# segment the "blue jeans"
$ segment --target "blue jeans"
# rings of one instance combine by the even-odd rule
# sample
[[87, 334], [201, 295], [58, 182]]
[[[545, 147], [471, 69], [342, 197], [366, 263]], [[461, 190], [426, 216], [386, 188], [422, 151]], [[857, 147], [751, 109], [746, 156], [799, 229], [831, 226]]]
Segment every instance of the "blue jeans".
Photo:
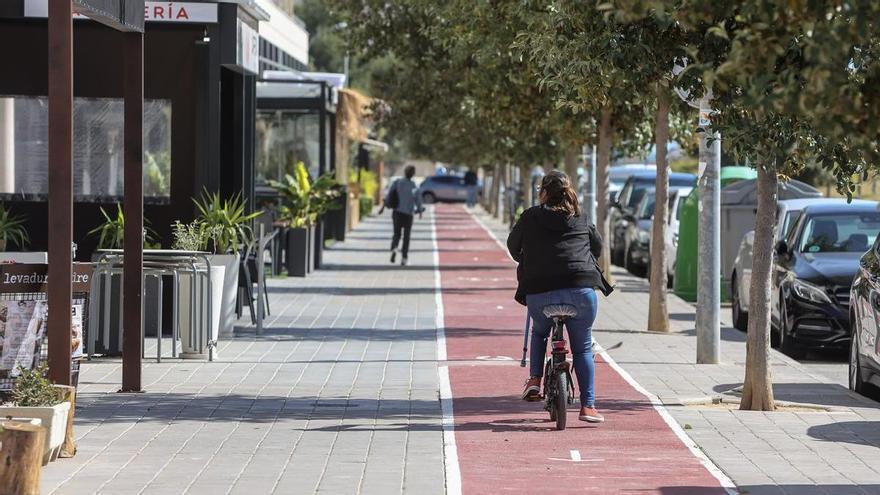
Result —
[[573, 288], [528, 295], [527, 300], [528, 312], [533, 322], [531, 338], [530, 363], [530, 375], [537, 377], [542, 376], [548, 338], [553, 328], [553, 321], [543, 315], [543, 308], [550, 304], [568, 304], [577, 308], [578, 315], [567, 320], [566, 324], [580, 396], [581, 405], [585, 407], [593, 407], [595, 398], [594, 391], [594, 376], [595, 370], [592, 352], [592, 326], [597, 315], [598, 306], [596, 292], [591, 288]]

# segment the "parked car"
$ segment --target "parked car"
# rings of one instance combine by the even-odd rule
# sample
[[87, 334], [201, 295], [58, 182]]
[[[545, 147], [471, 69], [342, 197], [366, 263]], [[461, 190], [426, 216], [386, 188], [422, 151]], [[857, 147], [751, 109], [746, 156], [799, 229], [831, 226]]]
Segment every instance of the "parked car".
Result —
[[668, 222], [666, 232], [665, 240], [667, 257], [666, 264], [668, 287], [672, 287], [676, 261], [680, 220], [681, 211], [681, 207], [687, 197], [693, 189], [693, 187], [682, 187], [670, 191], [669, 196]]
[[[746, 331], [748, 323], [748, 313], [750, 305], [749, 296], [749, 291], [751, 280], [752, 255], [754, 239], [754, 231], [750, 231], [744, 235], [740, 243], [731, 274], [730, 288], [731, 300], [732, 322], [735, 328]], [[778, 201], [777, 210], [777, 226], [775, 243], [787, 237], [804, 207], [811, 205], [826, 204], [848, 205], [845, 199], [839, 198], [804, 198]], [[851, 204], [874, 203], [869, 201], [853, 200]]]
[[467, 195], [468, 187], [465, 183], [464, 177], [459, 175], [434, 175], [426, 178], [420, 185], [420, 192], [424, 203], [447, 202], [463, 202], [467, 200]]
[[624, 217], [627, 223], [624, 239], [625, 245], [624, 251], [625, 255], [624, 267], [632, 274], [641, 277], [646, 276], [650, 260], [650, 245], [653, 216], [656, 198], [655, 190], [651, 189], [646, 192], [635, 209]]
[[844, 348], [850, 344], [850, 299], [852, 282], [859, 268], [859, 259], [876, 240], [880, 227], [880, 210], [877, 202], [860, 202], [856, 204], [815, 204], [805, 207], [786, 237], [777, 243], [773, 266], [771, 300], [771, 319], [774, 339], [781, 349], [793, 357], [802, 357], [808, 349], [823, 349]]
[[[625, 262], [625, 235], [628, 225], [628, 220], [624, 217], [632, 213], [647, 191], [654, 188], [656, 177], [656, 171], [637, 172], [628, 178], [620, 192], [616, 201], [612, 202], [609, 217], [611, 231], [609, 245], [612, 262], [622, 267]], [[692, 174], [680, 173], [669, 173], [669, 189], [683, 187], [694, 187], [696, 183], [696, 176]]]
[[[656, 201], [655, 189], [650, 189], [643, 197], [633, 214], [627, 216], [628, 225], [625, 237], [626, 241], [625, 253], [626, 253], [624, 265], [627, 270], [634, 275], [644, 277], [649, 272], [651, 257], [651, 243], [653, 223]], [[668, 193], [669, 197], [669, 220], [675, 217], [674, 205], [678, 204], [677, 199], [681, 191], [686, 190], [685, 195], [693, 188], [687, 187], [682, 189], [670, 188]], [[670, 239], [670, 223], [667, 223], [666, 239]]]
[[627, 180], [634, 174], [640, 172], [650, 172], [656, 170], [656, 164], [627, 164], [625, 165], [618, 165], [609, 167], [608, 171], [609, 181], [609, 187], [608, 191], [610, 201], [615, 201], [618, 194], [625, 184]]
[[849, 388], [858, 393], [864, 394], [869, 383], [880, 387], [880, 237], [878, 237], [868, 251], [860, 258], [858, 271], [853, 281], [850, 294], [850, 320], [852, 328], [849, 358]]

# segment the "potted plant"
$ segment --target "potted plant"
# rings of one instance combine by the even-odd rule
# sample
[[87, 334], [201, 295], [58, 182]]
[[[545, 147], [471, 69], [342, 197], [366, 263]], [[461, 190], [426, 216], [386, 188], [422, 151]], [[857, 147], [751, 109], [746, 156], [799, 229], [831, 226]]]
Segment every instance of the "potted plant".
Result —
[[[109, 354], [117, 354], [121, 352], [121, 343], [119, 339], [118, 325], [120, 324], [119, 312], [121, 311], [121, 274], [105, 275], [98, 281], [99, 294], [103, 293], [104, 284], [111, 283], [111, 293], [120, 297], [110, 297], [109, 330], [109, 348], [104, 348], [103, 341], [98, 335], [90, 336], [100, 347], [101, 352]], [[97, 249], [122, 249], [124, 244], [125, 218], [121, 205], [117, 203], [115, 213], [110, 213], [101, 206], [100, 211], [104, 220], [100, 225], [89, 231], [89, 235], [98, 237]], [[152, 278], [146, 278], [144, 290], [144, 310], [146, 326], [151, 326], [154, 320], [158, 303], [158, 283]], [[156, 242], [157, 236], [156, 232], [152, 229], [148, 220], [144, 218], [144, 247], [149, 248], [159, 246]], [[103, 319], [105, 314], [103, 310], [98, 310], [96, 316], [99, 320], [96, 328], [103, 329]], [[101, 252], [92, 254], [92, 261], [97, 261], [101, 256]], [[99, 304], [104, 304], [102, 299]]]
[[23, 248], [29, 240], [28, 235], [24, 227], [25, 217], [18, 215], [13, 215], [10, 209], [0, 203], [0, 251], [5, 251], [8, 243], [10, 241], [17, 245], [19, 248]]
[[[209, 226], [197, 219], [185, 225], [178, 220], [172, 226], [172, 249], [184, 251], [207, 251], [211, 245], [217, 245], [216, 240], [220, 235], [220, 229], [217, 225]], [[211, 310], [208, 340], [215, 342], [219, 339], [226, 266], [209, 257], [211, 264], [210, 274], [211, 288]], [[201, 282], [192, 280], [192, 275], [185, 271], [178, 274], [178, 306], [180, 315], [188, 315], [196, 309], [190, 307], [190, 291], [193, 283], [198, 287]], [[206, 357], [203, 349], [197, 349], [190, 346], [189, 337], [191, 330], [189, 317], [182, 317], [179, 322], [179, 330], [182, 347], [181, 358], [194, 359]]]
[[37, 368], [29, 370], [19, 365], [18, 373], [12, 394], [12, 404], [0, 406], [0, 418], [38, 418], [46, 431], [45, 448], [43, 460], [43, 465], [55, 459], [64, 441], [67, 427], [67, 417], [70, 411], [70, 402], [63, 402], [59, 400], [59, 392], [46, 377], [47, 367], [45, 364]]
[[211, 258], [212, 265], [225, 266], [225, 271], [222, 286], [222, 301], [220, 305], [220, 320], [219, 335], [232, 336], [236, 315], [236, 301], [237, 297], [241, 247], [253, 239], [252, 222], [260, 213], [245, 213], [246, 204], [239, 193], [228, 199], [222, 199], [219, 193], [209, 193], [206, 189], [200, 198], [194, 201], [199, 213], [198, 221], [211, 235], [207, 249], [215, 253]]
[[312, 256], [316, 269], [321, 267], [324, 239], [325, 215], [330, 211], [340, 207], [338, 200], [343, 195], [343, 190], [336, 180], [333, 173], [327, 173], [316, 180], [311, 188], [309, 197], [310, 203], [309, 209], [314, 227], [313, 252]]
[[282, 181], [270, 181], [269, 184], [282, 196], [282, 204], [279, 209], [279, 219], [289, 225], [286, 238], [285, 258], [288, 276], [305, 277], [308, 271], [309, 243], [309, 223], [310, 209], [309, 194], [311, 187], [304, 164], [300, 161], [295, 168], [296, 177], [287, 174]]

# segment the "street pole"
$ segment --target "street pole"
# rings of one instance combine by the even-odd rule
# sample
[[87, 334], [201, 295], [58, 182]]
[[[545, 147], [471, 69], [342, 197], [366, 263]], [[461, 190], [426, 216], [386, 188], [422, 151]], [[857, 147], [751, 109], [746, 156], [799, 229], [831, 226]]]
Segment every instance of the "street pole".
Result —
[[720, 362], [720, 302], [721, 297], [720, 284], [721, 273], [720, 258], [720, 158], [721, 154], [720, 141], [720, 134], [715, 133], [710, 144], [710, 137], [707, 131], [712, 111], [709, 98], [703, 98], [700, 102], [699, 126], [700, 138], [699, 177], [698, 181], [699, 193], [698, 262], [698, 289], [696, 313], [697, 355], [697, 364], [716, 364]]
[[597, 225], [597, 175], [596, 171], [597, 165], [597, 149], [595, 144], [593, 144], [591, 152], [591, 157], [589, 171], [589, 179], [587, 200], [590, 222]]

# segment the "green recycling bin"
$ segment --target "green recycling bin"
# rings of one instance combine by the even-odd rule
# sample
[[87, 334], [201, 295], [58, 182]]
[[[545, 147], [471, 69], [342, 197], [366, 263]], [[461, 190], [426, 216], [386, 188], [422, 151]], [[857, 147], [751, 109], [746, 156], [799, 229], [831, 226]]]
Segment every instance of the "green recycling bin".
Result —
[[[673, 290], [676, 295], [689, 302], [695, 302], [697, 298], [698, 272], [698, 234], [699, 202], [699, 180], [697, 184], [682, 204], [681, 209], [673, 284]], [[739, 166], [728, 166], [720, 168], [720, 180], [722, 188], [734, 182], [756, 178], [757, 174], [755, 170], [749, 167]], [[727, 288], [722, 286], [722, 299], [727, 300]]]

